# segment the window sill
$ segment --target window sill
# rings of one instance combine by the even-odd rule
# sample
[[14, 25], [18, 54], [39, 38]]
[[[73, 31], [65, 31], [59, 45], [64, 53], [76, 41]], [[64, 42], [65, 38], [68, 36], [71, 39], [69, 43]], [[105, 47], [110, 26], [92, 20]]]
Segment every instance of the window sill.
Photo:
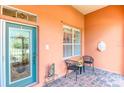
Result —
[[65, 57], [63, 58], [64, 60], [74, 57], [82, 56], [80, 55], [73, 55], [75, 56]]

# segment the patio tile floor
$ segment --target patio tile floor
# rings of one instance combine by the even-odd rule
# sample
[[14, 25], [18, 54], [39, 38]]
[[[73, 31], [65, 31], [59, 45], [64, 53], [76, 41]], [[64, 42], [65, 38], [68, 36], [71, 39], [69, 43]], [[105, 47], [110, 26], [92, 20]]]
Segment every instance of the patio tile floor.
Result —
[[118, 74], [106, 71], [96, 68], [95, 67], [95, 72], [93, 73], [91, 68], [90, 67], [86, 67], [86, 72], [79, 75], [78, 76], [77, 82], [75, 78], [75, 74], [74, 72], [67, 74], [69, 75], [65, 78], [66, 77], [62, 77], [52, 82], [45, 85], [44, 87], [124, 87], [124, 76], [122, 76]]

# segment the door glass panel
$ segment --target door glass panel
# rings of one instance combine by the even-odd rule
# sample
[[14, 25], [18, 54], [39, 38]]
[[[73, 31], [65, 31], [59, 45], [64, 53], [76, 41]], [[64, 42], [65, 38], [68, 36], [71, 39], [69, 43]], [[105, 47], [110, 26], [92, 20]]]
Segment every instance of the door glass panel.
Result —
[[26, 13], [18, 12], [17, 13], [17, 18], [23, 19], [27, 20], [27, 14]]
[[3, 8], [3, 12], [2, 10], [3, 15], [14, 17], [16, 17], [16, 11], [11, 9]]
[[34, 22], [36, 22], [37, 21], [37, 17], [33, 15], [28, 15], [28, 20]]
[[17, 28], [13, 29], [15, 28], [9, 28], [9, 63], [10, 67], [9, 65], [10, 69], [9, 67], [10, 71], [9, 69], [10, 73], [10, 78], [11, 82], [19, 80], [30, 76], [31, 74], [31, 57], [30, 57], [31, 52], [30, 49], [31, 51], [30, 46], [31, 48], [30, 44], [31, 46], [30, 42], [31, 44], [30, 33], [31, 31], [16, 29]]

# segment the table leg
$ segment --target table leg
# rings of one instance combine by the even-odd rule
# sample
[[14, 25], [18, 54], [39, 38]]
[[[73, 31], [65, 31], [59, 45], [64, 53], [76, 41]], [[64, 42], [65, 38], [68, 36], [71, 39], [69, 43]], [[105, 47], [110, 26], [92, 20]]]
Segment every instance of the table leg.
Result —
[[83, 65], [83, 72], [85, 72], [85, 65]]
[[80, 74], [82, 74], [82, 67], [80, 67]]

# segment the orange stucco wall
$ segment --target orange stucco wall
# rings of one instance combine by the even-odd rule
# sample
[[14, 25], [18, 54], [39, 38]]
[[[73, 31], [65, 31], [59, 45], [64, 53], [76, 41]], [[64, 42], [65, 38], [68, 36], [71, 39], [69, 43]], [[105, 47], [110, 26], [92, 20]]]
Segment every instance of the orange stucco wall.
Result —
[[[38, 15], [38, 23], [36, 24], [29, 22], [28, 21], [28, 24], [32, 24], [40, 26], [39, 27], [39, 35], [38, 33], [39, 39], [39, 77], [39, 83], [36, 85], [34, 86], [41, 86], [45, 83], [44, 82], [45, 73], [49, 64], [55, 63], [55, 73], [58, 74], [58, 78], [60, 76], [63, 76], [65, 73], [66, 68], [65, 67], [65, 63], [62, 61], [64, 60], [63, 57], [63, 23], [60, 22], [62, 21], [67, 24], [74, 26], [81, 29], [82, 33], [82, 43], [84, 43], [83, 37], [84, 29], [84, 16], [79, 12], [72, 7], [70, 6], [47, 6], [43, 5], [35, 6], [25, 6], [15, 5], [17, 6], [13, 6], [13, 7], [34, 13]], [[2, 18], [9, 20], [17, 21], [25, 23], [27, 23], [26, 21], [21, 21], [23, 20], [17, 19], [15, 20], [14, 18], [6, 17], [2, 16]], [[50, 49], [48, 50], [45, 49], [45, 45], [49, 45]], [[84, 53], [83, 48], [84, 48], [83, 45], [85, 44], [82, 44], [82, 54]]]
[[[94, 57], [95, 61], [95, 66], [100, 68], [103, 69], [123, 75], [124, 75], [124, 11], [123, 13], [124, 7], [122, 6], [109, 6], [91, 13], [86, 15], [85, 16], [70, 6], [54, 6], [56, 5], [51, 6], [45, 5], [33, 6], [25, 6], [15, 5], [17, 6], [12, 6], [26, 11], [28, 11], [34, 13], [38, 15], [38, 23], [36, 24], [18, 19], [10, 18], [11, 17], [0, 16], [1, 17], [8, 20], [18, 21], [19, 22], [31, 24], [38, 25], [39, 29], [39, 35], [38, 33], [39, 39], [39, 77], [39, 82], [36, 86], [41, 86], [44, 84], [44, 80], [46, 69], [47, 71], [47, 66], [52, 63], [55, 63], [56, 68], [56, 72], [59, 76], [63, 76], [65, 73], [65, 69], [66, 71], [65, 65], [63, 61], [63, 27], [62, 29], [63, 23], [60, 22], [63, 21], [63, 22], [81, 29], [82, 33], [82, 55], [90, 55]], [[105, 41], [107, 47], [106, 51], [102, 52], [97, 51], [97, 45], [99, 41]], [[48, 50], [45, 49], [45, 45], [49, 45], [50, 49]]]
[[[118, 73], [124, 75], [124, 10], [123, 6], [109, 6], [102, 9], [96, 11], [85, 16], [85, 44], [84, 42], [85, 48], [85, 54], [92, 55], [95, 59], [95, 66], [109, 71]], [[102, 52], [97, 51], [97, 45], [99, 41], [103, 41], [105, 42], [107, 47], [106, 51]]]

